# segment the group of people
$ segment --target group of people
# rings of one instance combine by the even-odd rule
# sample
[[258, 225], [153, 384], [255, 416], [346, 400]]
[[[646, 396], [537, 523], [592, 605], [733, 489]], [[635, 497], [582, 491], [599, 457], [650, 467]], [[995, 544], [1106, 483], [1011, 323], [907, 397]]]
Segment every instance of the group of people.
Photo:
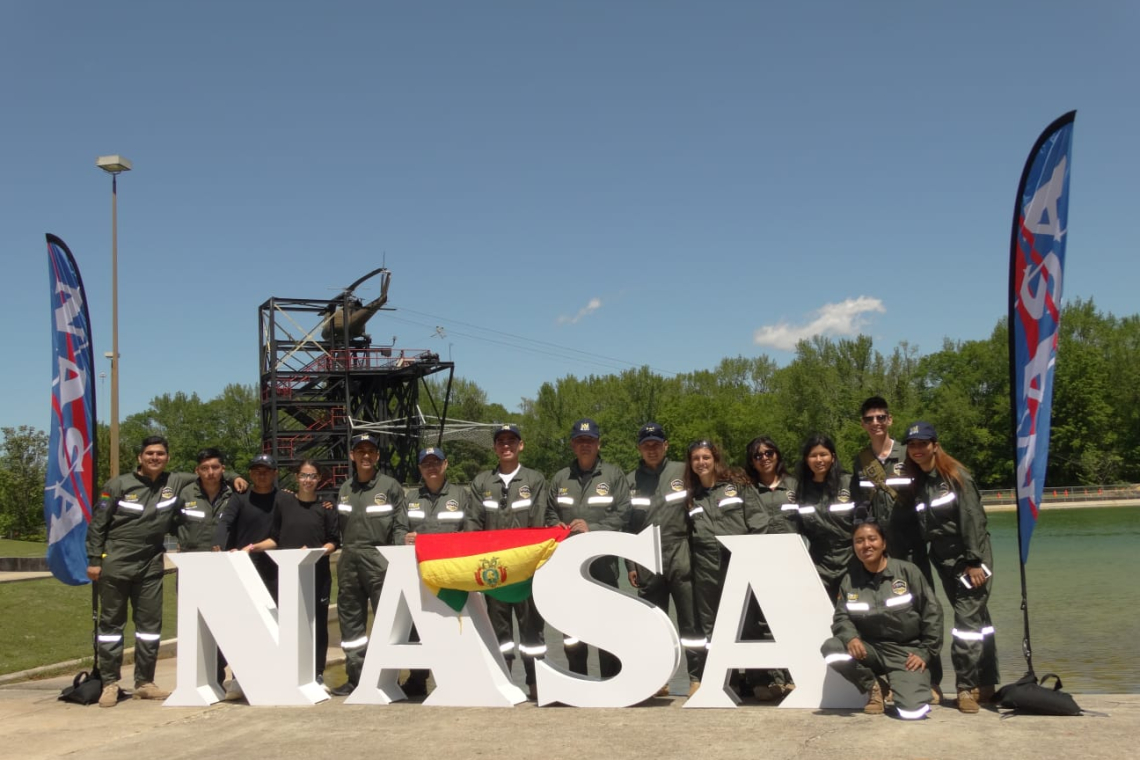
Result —
[[[955, 613], [951, 653], [960, 711], [976, 713], [998, 680], [993, 631], [987, 608], [993, 559], [979, 494], [966, 469], [942, 449], [933, 426], [922, 421], [910, 425], [901, 444], [890, 437], [891, 416], [885, 400], [876, 396], [862, 404], [861, 419], [870, 441], [846, 476], [827, 435], [809, 437], [791, 474], [776, 441], [761, 435], [748, 443], [744, 470], [729, 467], [719, 445], [707, 439], [689, 444], [683, 463], [668, 459], [669, 440], [662, 426], [650, 421], [638, 431], [639, 466], [627, 474], [601, 457], [599, 425], [589, 418], [575, 422], [570, 432], [571, 463], [548, 479], [519, 462], [525, 443], [518, 425], [504, 423], [492, 432], [497, 465], [462, 486], [447, 479], [447, 457], [439, 447], [424, 448], [416, 457], [422, 483], [409, 492], [378, 468], [379, 441], [367, 432], [351, 439], [352, 475], [340, 487], [336, 504], [319, 501], [316, 490], [323, 473], [311, 460], [296, 466], [297, 493], [277, 488], [277, 462], [264, 453], [251, 462], [249, 480], [226, 481], [220, 453], [210, 448], [199, 453], [196, 474], [166, 473], [167, 445], [160, 437], [144, 440], [137, 471], [108, 482], [88, 530], [89, 577], [100, 582], [99, 669], [106, 684], [100, 706], [116, 705], [127, 600], [133, 605], [136, 630], [135, 698], [160, 699], [169, 695], [152, 683], [161, 617], [162, 542], [166, 533], [177, 532], [181, 551], [249, 551], [271, 594], [276, 594], [276, 565], [260, 552], [275, 548], [323, 547], [327, 554], [318, 565], [318, 676], [323, 673], [331, 576], [327, 555], [339, 549], [337, 608], [348, 679], [329, 692], [343, 697], [358, 685], [368, 644], [367, 612], [378, 603], [388, 563], [375, 546], [415, 544], [417, 534], [563, 525], [572, 531], [660, 529], [662, 560], [660, 573], [626, 562], [626, 578], [643, 600], [675, 613], [692, 692], [698, 688], [730, 557], [717, 536], [772, 533], [801, 534], [827, 594], [836, 601], [832, 637], [821, 648], [827, 663], [868, 695], [867, 713], [881, 713], [892, 699], [900, 718], [922, 718], [941, 697], [942, 611], [933, 591], [933, 568]], [[531, 698], [536, 698], [534, 660], [547, 654], [543, 621], [530, 600], [512, 603], [487, 598], [488, 611], [506, 662], [521, 659]], [[795, 687], [786, 671], [748, 672], [738, 685], [763, 702], [780, 699]], [[600, 557], [588, 568], [593, 579], [616, 588], [621, 574], [617, 557]], [[588, 646], [568, 636], [562, 642], [571, 672], [587, 674]], [[745, 625], [746, 636], [767, 635], [762, 611], [753, 603]], [[413, 671], [402, 687], [409, 696], [426, 693], [426, 672]], [[621, 662], [609, 652], [598, 651], [600, 677], [618, 674]]]

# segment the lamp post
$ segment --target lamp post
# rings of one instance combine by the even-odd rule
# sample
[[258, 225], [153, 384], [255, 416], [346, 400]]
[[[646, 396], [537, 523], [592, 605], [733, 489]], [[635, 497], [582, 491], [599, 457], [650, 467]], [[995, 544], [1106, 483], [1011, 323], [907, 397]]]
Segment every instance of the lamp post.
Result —
[[99, 156], [96, 161], [96, 166], [112, 175], [112, 333], [111, 378], [110, 463], [110, 477], [119, 476], [119, 359], [118, 336], [118, 289], [117, 266], [117, 177], [120, 173], [132, 170], [132, 163], [127, 159], [119, 155]]

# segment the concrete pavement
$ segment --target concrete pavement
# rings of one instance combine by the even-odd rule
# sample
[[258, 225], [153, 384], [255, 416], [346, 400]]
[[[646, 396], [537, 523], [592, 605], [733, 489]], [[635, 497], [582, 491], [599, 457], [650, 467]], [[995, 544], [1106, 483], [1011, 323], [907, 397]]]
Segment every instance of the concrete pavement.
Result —
[[[604, 710], [522, 705], [512, 709], [432, 708], [409, 702], [390, 706], [346, 706], [339, 697], [309, 708], [252, 708], [243, 702], [218, 704], [207, 708], [165, 708], [158, 702], [124, 701], [112, 710], [58, 703], [58, 692], [72, 680], [70, 676], [0, 686], [0, 758], [163, 758], [245, 759], [254, 754], [276, 758], [353, 757], [393, 755], [405, 760], [442, 755], [459, 758], [487, 756], [496, 760], [582, 758], [756, 758], [918, 757], [927, 758], [1117, 758], [1131, 756], [1140, 732], [1140, 695], [1077, 695], [1080, 706], [1102, 715], [1077, 717], [1001, 716], [992, 710], [966, 717], [951, 707], [935, 707], [929, 719], [915, 724], [849, 711], [784, 710], [751, 704], [734, 710], [680, 710], [684, 697], [653, 699], [636, 708]], [[156, 680], [162, 687], [173, 688], [175, 659], [160, 659]], [[133, 683], [129, 666], [123, 670], [124, 684]]]

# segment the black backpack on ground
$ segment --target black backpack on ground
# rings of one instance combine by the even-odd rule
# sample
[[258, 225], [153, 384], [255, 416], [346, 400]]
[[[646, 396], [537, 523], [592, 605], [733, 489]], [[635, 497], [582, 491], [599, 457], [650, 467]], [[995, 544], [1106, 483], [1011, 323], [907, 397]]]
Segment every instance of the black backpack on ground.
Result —
[[[1039, 681], [1031, 670], [1015, 683], [1004, 686], [994, 694], [994, 699], [1001, 707], [1015, 710], [1022, 713], [1045, 715], [1079, 715], [1083, 712], [1071, 695], [1061, 690], [1062, 682], [1056, 674], [1046, 674]], [[1043, 684], [1051, 678], [1056, 681], [1051, 690]]]

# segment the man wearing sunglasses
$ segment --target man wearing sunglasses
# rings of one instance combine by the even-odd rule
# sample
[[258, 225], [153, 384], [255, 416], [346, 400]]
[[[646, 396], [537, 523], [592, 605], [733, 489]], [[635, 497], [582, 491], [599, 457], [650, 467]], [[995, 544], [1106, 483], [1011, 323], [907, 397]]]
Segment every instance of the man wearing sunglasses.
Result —
[[[673, 601], [681, 642], [685, 650], [691, 692], [700, 680], [707, 640], [697, 629], [694, 610], [693, 581], [688, 536], [686, 501], [688, 494], [684, 484], [685, 464], [667, 459], [668, 441], [664, 429], [654, 421], [641, 426], [637, 438], [637, 446], [641, 459], [638, 467], [627, 475], [631, 501], [629, 530], [635, 534], [650, 526], [659, 526], [661, 539], [662, 572], [657, 574], [626, 560], [626, 567], [630, 584], [637, 589], [640, 598], [668, 613], [670, 596]], [[669, 696], [667, 684], [656, 696]]]
[[[857, 500], [867, 504], [871, 515], [886, 528], [887, 543], [892, 557], [915, 563], [933, 588], [933, 578], [929, 563], [926, 544], [922, 539], [913, 503], [913, 483], [904, 470], [906, 446], [890, 437], [889, 430], [893, 421], [886, 400], [878, 395], [865, 399], [860, 408], [861, 425], [869, 437], [869, 445], [856, 455], [849, 492], [859, 495]], [[936, 704], [940, 702], [941, 661], [937, 655], [929, 665]]]
[[[497, 468], [479, 473], [472, 482], [472, 490], [477, 505], [473, 518], [473, 529], [491, 530], [550, 526], [558, 524], [553, 512], [547, 520], [547, 487], [545, 477], [535, 470], [522, 466], [518, 458], [524, 447], [519, 427], [510, 423], [501, 425], [494, 431], [493, 444], [498, 463]], [[521, 657], [531, 700], [537, 701], [534, 659], [545, 656], [544, 623], [530, 598], [522, 602], [510, 603], [487, 597], [486, 602], [494, 631], [509, 669], [513, 664], [517, 650]], [[520, 641], [516, 647], [513, 631], [512, 615], [518, 624]]]

